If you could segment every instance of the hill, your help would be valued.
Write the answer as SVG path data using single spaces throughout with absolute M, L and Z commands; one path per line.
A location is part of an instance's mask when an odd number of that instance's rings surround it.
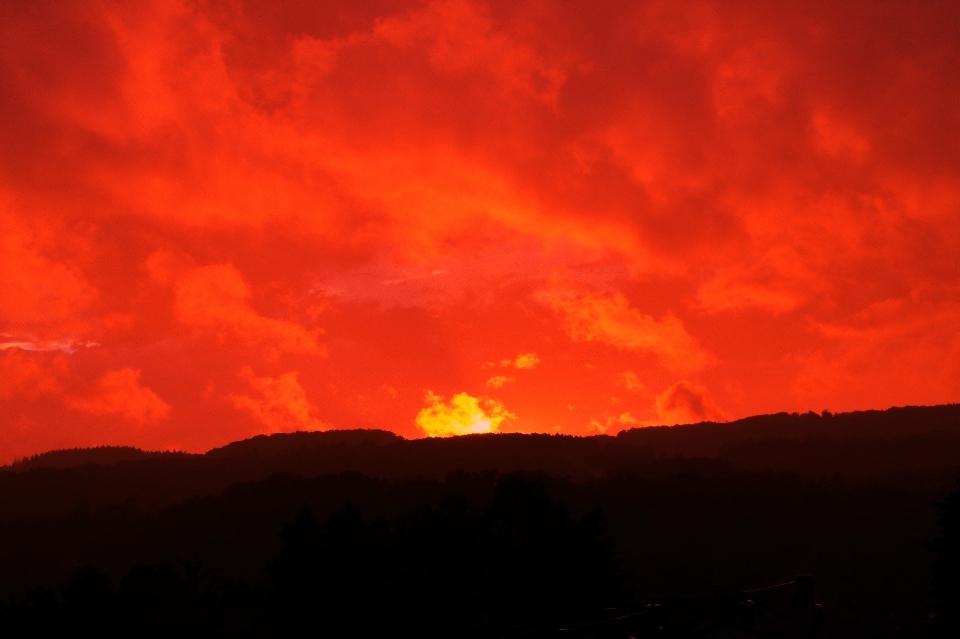
M 732 422 L 632 429 L 613 436 L 578 437 L 536 434 L 487 434 L 438 439 L 407 440 L 384 430 L 352 430 L 261 435 L 198 454 L 149 452 L 132 448 L 112 447 L 52 451 L 0 468 L 0 519 L 61 512 L 83 502 L 93 507 L 133 501 L 147 508 L 158 508 L 190 497 L 217 494 L 234 482 L 260 480 L 278 472 L 309 476 L 345 472 L 357 472 L 386 479 L 423 478 L 442 479 L 451 471 L 541 472 L 582 481 L 635 470 L 660 458 L 710 458 L 739 470 L 789 472 L 808 479 L 835 478 L 859 484 L 881 483 L 931 489 L 950 483 L 960 472 L 960 405 L 928 407 L 910 407 L 839 414 L 778 414 L 752 417 Z
M 291 601 L 277 598 L 288 588 L 328 592 L 320 576 L 345 552 L 378 579 L 399 580 L 411 570 L 423 570 L 421 586 L 447 601 L 449 588 L 498 589 L 494 582 L 462 584 L 456 573 L 431 582 L 451 561 L 471 565 L 469 580 L 495 569 L 504 580 L 545 566 L 573 584 L 596 568 L 617 605 L 637 605 L 651 597 L 708 596 L 790 581 L 798 574 L 816 573 L 819 599 L 856 609 L 861 616 L 899 601 L 915 612 L 929 609 L 931 545 L 938 533 L 938 510 L 960 471 L 960 405 L 840 414 L 776 414 L 729 422 L 635 429 L 612 436 L 579 437 L 536 434 L 501 434 L 410 440 L 379 430 L 307 432 L 254 437 L 200 454 L 164 453 L 119 447 L 50 451 L 0 469 L 0 630 L 17 620 L 69 614 L 72 592 L 98 591 L 116 611 L 152 588 L 194 588 L 191 601 L 207 612 L 221 610 L 204 601 L 221 601 L 240 624 L 273 623 Z M 565 547 L 579 548 L 581 565 L 563 567 Z M 336 564 L 345 579 L 361 568 Z M 509 617 L 509 597 L 494 606 Z M 554 548 L 558 557 L 537 555 L 541 548 Z M 389 592 L 376 601 L 394 601 Z
M 121 446 L 100 446 L 91 448 L 78 448 L 53 450 L 15 461 L 7 468 L 17 471 L 21 471 L 37 468 L 73 468 L 87 464 L 102 465 L 111 465 L 119 462 L 149 459 L 181 457 L 188 453 L 145 451 L 135 447 Z

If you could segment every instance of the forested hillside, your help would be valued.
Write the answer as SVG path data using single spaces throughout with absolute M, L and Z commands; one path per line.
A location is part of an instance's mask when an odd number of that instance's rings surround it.
M 893 602 L 908 602 L 917 615 L 932 611 L 930 571 L 936 556 L 930 545 L 939 534 L 937 505 L 951 492 L 960 454 L 960 406 L 835 415 L 772 415 L 729 423 L 629 430 L 617 436 L 576 437 L 511 434 L 408 441 L 384 431 L 338 431 L 257 437 L 197 455 L 108 448 L 51 452 L 18 462 L 0 473 L 0 593 L 9 603 L 7 622 L 26 623 L 46 605 L 65 620 L 75 588 L 98 589 L 117 615 L 134 587 L 193 588 L 191 597 L 220 598 L 216 614 L 194 601 L 222 625 L 277 624 L 296 617 L 289 588 L 326 599 L 327 586 L 316 575 L 328 570 L 351 571 L 349 565 L 324 563 L 341 553 L 334 546 L 355 537 L 354 560 L 373 582 L 396 583 L 412 564 L 425 571 L 407 586 L 433 595 L 460 587 L 487 602 L 458 609 L 458 619 L 486 620 L 489 633 L 512 623 L 537 624 L 561 614 L 547 603 L 531 604 L 543 618 L 526 617 L 504 599 L 485 599 L 501 584 L 520 579 L 509 570 L 542 572 L 554 561 L 559 572 L 533 589 L 593 583 L 599 598 L 578 597 L 584 607 L 561 606 L 581 622 L 608 607 L 634 607 L 652 598 L 710 596 L 790 581 L 799 574 L 815 574 L 818 600 L 869 615 Z M 465 567 L 457 584 L 452 574 L 430 572 L 451 562 Z M 498 565 L 493 548 L 512 548 L 509 561 Z M 544 556 L 520 549 L 544 544 Z M 382 557 L 372 564 L 359 558 L 367 552 Z M 403 610 L 434 614 L 409 602 Z M 392 599 L 380 591 L 376 605 Z

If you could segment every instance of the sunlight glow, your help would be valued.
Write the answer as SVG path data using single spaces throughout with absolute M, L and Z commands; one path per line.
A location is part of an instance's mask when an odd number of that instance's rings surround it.
M 464 392 L 454 395 L 447 404 L 442 397 L 428 390 L 424 399 L 428 405 L 419 412 L 416 418 L 416 423 L 420 430 L 430 437 L 440 437 L 469 434 L 497 432 L 502 422 L 516 417 L 500 403 L 490 399 L 473 397 Z

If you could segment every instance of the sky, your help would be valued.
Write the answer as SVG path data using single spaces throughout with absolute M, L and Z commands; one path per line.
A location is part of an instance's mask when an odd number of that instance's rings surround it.
M 579 0 L 278 2 L 262 0 L 4 1 L 0 1 L 0 463 L 53 448 L 106 445 L 199 451 L 257 434 L 338 428 L 385 428 L 408 438 L 492 431 L 596 434 L 649 425 L 728 420 L 775 411 L 839 411 L 960 402 L 960 4 L 953 2 L 804 2 Z

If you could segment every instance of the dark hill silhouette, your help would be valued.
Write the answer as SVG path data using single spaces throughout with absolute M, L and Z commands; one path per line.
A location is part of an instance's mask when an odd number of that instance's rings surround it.
M 50 451 L 14 461 L 8 468 L 19 471 L 27 470 L 35 468 L 72 468 L 86 464 L 109 465 L 124 461 L 163 458 L 182 457 L 189 454 L 180 452 L 165 452 L 145 451 L 135 447 L 119 446 L 100 446 L 91 448 L 84 448 L 62 449 Z
M 728 423 L 703 423 L 685 426 L 634 429 L 620 433 L 616 439 L 638 446 L 646 447 L 659 456 L 709 457 L 722 459 L 741 469 L 755 471 L 773 470 L 794 472 L 805 477 L 840 476 L 849 481 L 863 482 L 908 483 L 930 487 L 947 484 L 960 473 L 960 404 L 930 407 L 906 407 L 836 414 L 824 413 L 789 414 L 783 413 L 751 417 Z
M 754 416 L 726 423 L 706 422 L 682 426 L 662 426 L 630 429 L 619 433 L 617 438 L 635 445 L 649 447 L 657 454 L 697 457 L 718 457 L 724 445 L 734 441 L 776 439 L 801 440 L 810 438 L 840 440 L 860 438 L 878 438 L 886 440 L 917 436 L 935 432 L 960 433 L 960 403 L 927 407 L 895 407 L 885 410 L 858 411 L 846 413 L 782 413 Z
M 931 587 L 928 575 L 934 556 L 927 544 L 937 536 L 937 508 L 944 495 L 893 488 L 851 488 L 832 483 L 802 481 L 789 475 L 730 471 L 703 476 L 695 465 L 664 460 L 655 479 L 629 474 L 583 484 L 541 475 L 452 474 L 444 480 L 383 480 L 350 473 L 309 478 L 287 474 L 233 485 L 219 495 L 189 499 L 149 515 L 133 505 L 71 512 L 63 516 L 0 522 L 0 603 L 12 594 L 28 608 L 41 597 L 21 598 L 33 586 L 57 587 L 52 594 L 69 600 L 75 587 L 91 588 L 106 597 L 108 583 L 122 595 L 131 574 L 153 573 L 167 581 L 172 566 L 191 587 L 213 588 L 214 604 L 226 595 L 219 587 L 257 596 L 240 606 L 257 614 L 286 616 L 270 605 L 270 583 L 289 589 L 289 578 L 270 571 L 284 555 L 284 528 L 307 509 L 320 530 L 330 528 L 349 503 L 353 530 L 377 537 L 372 549 L 391 558 L 370 563 L 362 555 L 340 555 L 322 539 L 293 550 L 304 555 L 307 594 L 324 585 L 328 560 L 349 561 L 378 579 L 376 571 L 398 564 L 398 576 L 421 570 L 423 582 L 458 603 L 481 607 L 468 612 L 480 615 L 487 596 L 499 593 L 499 578 L 489 582 L 493 561 L 483 558 L 491 543 L 511 553 L 498 570 L 533 571 L 550 556 L 529 564 L 510 547 L 539 548 L 547 541 L 537 527 L 505 529 L 481 516 L 495 505 L 499 485 L 519 479 L 545 493 L 547 501 L 568 512 L 572 522 L 593 520 L 591 539 L 613 538 L 615 554 L 637 602 L 651 597 L 708 596 L 715 591 L 733 592 L 791 580 L 794 574 L 816 573 L 821 598 L 868 612 L 877 601 L 918 601 L 921 610 Z M 416 598 L 427 590 L 403 581 L 390 587 L 397 596 Z M 581 560 L 607 563 L 610 556 L 591 540 Z M 575 538 L 549 541 L 555 561 L 565 561 L 562 549 L 574 542 Z M 466 562 L 462 573 L 434 575 L 452 562 Z M 96 566 L 102 575 L 74 572 L 83 565 Z M 360 607 L 360 614 L 381 616 L 385 609 Z M 61 584 L 70 584 L 72 573 L 79 583 L 57 595 Z M 504 624 L 519 611 L 505 610 Z M 350 575 L 350 566 L 336 565 L 336 570 Z M 513 515 L 522 524 L 524 506 Z M 581 589 L 594 582 L 571 582 Z M 562 563 L 554 567 L 565 575 Z
M 217 494 L 235 482 L 262 480 L 275 473 L 293 473 L 308 477 L 349 471 L 389 479 L 423 478 L 442 479 L 451 471 L 541 472 L 582 482 L 625 473 L 647 476 L 660 471 L 654 461 L 677 457 L 714 459 L 711 473 L 723 468 L 762 472 L 792 472 L 811 479 L 840 477 L 843 481 L 865 484 L 878 483 L 932 489 L 949 484 L 960 471 L 960 405 L 912 407 L 834 415 L 782 414 L 753 417 L 733 422 L 635 429 L 613 436 L 584 437 L 512 434 L 472 435 L 442 439 L 407 440 L 386 431 L 351 430 L 259 436 L 196 455 L 180 453 L 152 453 L 130 448 L 98 448 L 48 452 L 0 469 L 0 520 L 64 514 L 81 506 L 93 509 L 132 502 L 151 512 L 191 497 Z
M 324 609 L 334 624 L 389 622 L 378 630 L 419 626 L 422 636 L 510 636 L 512 624 L 589 624 L 608 599 L 636 606 L 648 598 L 695 597 L 702 609 L 717 589 L 731 594 L 717 604 L 740 606 L 738 591 L 791 581 L 798 574 L 816 573 L 819 593 L 832 606 L 852 606 L 865 619 L 875 610 L 929 611 L 935 551 L 940 553 L 936 592 L 942 609 L 952 581 L 943 581 L 945 541 L 938 542 L 938 503 L 945 502 L 960 462 L 960 406 L 903 408 L 838 415 L 766 415 L 733 422 L 631 430 L 614 437 L 505 434 L 409 440 L 384 431 L 338 431 L 258 436 L 201 454 L 152 453 L 127 447 L 48 452 L 0 469 L 0 635 L 31 636 L 11 628 L 124 626 L 148 618 L 169 630 L 141 636 L 183 636 L 184 627 L 206 636 L 296 636 L 286 624 L 294 617 L 309 621 L 311 601 L 328 597 L 324 572 L 341 575 L 366 603 L 351 600 Z M 298 583 L 305 589 L 306 608 L 296 603 Z M 620 568 L 632 597 L 619 591 Z M 479 632 L 459 632 L 466 619 Z M 416 598 L 428 591 L 440 604 Z M 356 533 L 355 546 L 337 546 Z M 428 631 L 424 615 L 441 626 Z M 402 580 L 416 574 L 416 589 Z M 564 593 L 582 593 L 563 604 Z M 355 567 L 368 578 L 353 578 Z
M 336 447 L 350 448 L 399 445 L 415 457 L 424 454 L 455 459 L 454 465 L 468 464 L 472 457 L 485 466 L 504 464 L 535 471 L 530 465 L 548 464 L 558 455 L 587 472 L 598 469 L 605 473 L 613 462 L 599 459 L 616 449 L 642 450 L 655 456 L 668 456 L 724 458 L 757 466 L 747 459 L 741 442 L 848 441 L 912 441 L 916 447 L 930 434 L 931 450 L 943 450 L 960 430 L 960 404 L 930 407 L 905 407 L 835 414 L 825 413 L 783 413 L 755 416 L 725 423 L 703 422 L 698 424 L 636 428 L 621 432 L 615 437 L 604 436 L 582 437 L 506 434 L 500 435 L 470 435 L 445 439 L 407 440 L 389 431 L 356 429 L 260 435 L 210 450 L 203 456 L 210 459 L 251 456 L 277 459 L 289 456 L 302 459 L 305 453 Z M 20 460 L 0 469 L 22 471 L 37 468 L 68 468 L 89 464 L 108 465 L 120 462 L 167 457 L 199 457 L 185 453 L 153 452 L 130 447 L 102 446 L 94 448 L 51 451 Z M 491 452 L 497 456 L 491 462 L 485 459 Z M 408 472 L 395 467 L 394 472 Z
M 406 440 L 394 436 L 391 443 L 378 444 L 373 441 L 391 441 L 381 433 L 366 441 L 356 430 L 348 442 L 316 433 L 306 433 L 255 438 L 216 450 L 212 455 L 161 456 L 101 465 L 88 463 L 72 468 L 32 468 L 18 473 L 14 468 L 0 474 L 0 520 L 65 514 L 81 506 L 94 509 L 131 502 L 152 512 L 191 497 L 217 494 L 235 482 L 262 480 L 277 472 L 311 476 L 355 471 L 369 476 L 392 479 L 421 478 L 441 479 L 454 470 L 473 472 L 495 470 L 500 472 L 533 471 L 585 480 L 602 476 L 617 468 L 655 460 L 648 450 L 620 444 L 612 437 L 579 438 L 566 436 L 508 434 L 467 436 L 447 439 Z M 299 442 L 307 445 L 289 446 Z
M 389 431 L 370 429 L 351 429 L 314 432 L 298 432 L 256 436 L 252 438 L 231 443 L 225 446 L 212 449 L 206 453 L 206 457 L 217 458 L 243 456 L 278 457 L 299 450 L 339 444 L 350 446 L 356 446 L 366 444 L 382 445 L 404 441 L 404 438 Z

